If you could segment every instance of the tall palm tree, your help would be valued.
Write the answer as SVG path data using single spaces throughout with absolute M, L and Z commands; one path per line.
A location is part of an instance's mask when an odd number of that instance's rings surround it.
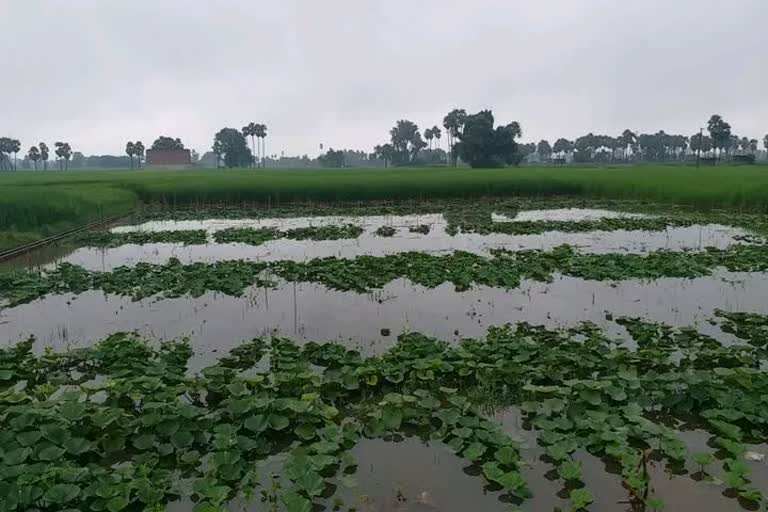
M 31 146 L 28 152 L 28 158 L 33 161 L 35 171 L 37 171 L 38 167 L 38 161 L 40 158 L 40 153 L 39 149 L 35 146 Z
M 264 124 L 256 124 L 256 131 L 257 129 L 256 135 L 261 141 L 261 150 L 260 148 L 261 156 L 261 167 L 264 168 L 266 167 L 266 151 L 265 140 L 267 136 L 267 126 Z
M 447 132 L 449 149 L 449 161 L 452 161 L 455 166 L 457 163 L 457 159 L 454 154 L 454 150 L 455 140 L 461 135 L 467 115 L 465 109 L 454 109 L 446 115 L 443 121 L 443 125 Z
M 258 154 L 256 150 L 255 141 L 255 137 L 257 133 L 257 124 L 251 121 L 247 126 L 243 127 L 242 132 L 245 137 L 250 137 L 251 139 L 254 157 L 252 165 L 255 169 L 256 163 L 258 159 Z
M 47 145 L 43 142 L 42 142 L 38 144 L 40 152 L 40 158 L 43 162 L 45 172 L 46 170 L 47 172 L 47 162 L 49 158 L 49 149 Z
M 254 131 L 257 142 L 257 153 L 259 156 L 258 162 L 256 166 L 260 168 L 263 163 L 265 156 L 262 150 L 262 137 L 263 133 L 262 124 L 256 123 L 254 127 Z
M 17 155 L 18 153 L 21 149 L 21 144 L 19 140 L 13 139 L 12 139 L 9 147 L 10 151 L 14 153 L 14 170 L 17 170 Z
M 441 131 L 439 127 L 435 125 L 432 129 L 432 132 L 435 139 L 437 148 L 440 148 L 440 140 L 442 135 Z
M 141 141 L 134 142 L 134 154 L 136 155 L 137 159 L 138 168 L 141 168 L 145 153 L 145 147 Z
M 432 148 L 432 141 L 434 137 L 434 133 L 433 133 L 432 129 L 429 128 L 424 131 L 424 137 L 426 140 L 428 144 L 429 149 L 431 150 Z
M 126 145 L 125 153 L 129 156 L 130 160 L 130 167 L 132 171 L 133 169 L 133 161 L 135 150 L 134 143 L 129 141 Z

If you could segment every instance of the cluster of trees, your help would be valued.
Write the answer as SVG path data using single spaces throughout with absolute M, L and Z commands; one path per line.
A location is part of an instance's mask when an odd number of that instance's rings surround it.
M 69 143 L 63 142 L 57 142 L 54 144 L 55 148 L 54 152 L 57 157 L 59 164 L 61 170 L 69 170 L 69 162 L 72 157 L 73 153 Z
M 318 162 L 322 167 L 326 167 L 337 168 L 345 167 L 345 150 L 334 150 L 333 148 L 329 148 L 327 152 L 323 154 L 318 157 Z
M 0 170 L 16 170 L 17 155 L 21 148 L 21 144 L 19 140 L 6 137 L 0 137 Z M 14 155 L 13 161 L 11 163 L 10 154 Z
M 186 148 L 179 138 L 174 138 L 166 136 L 159 136 L 154 142 L 151 149 L 156 150 L 182 150 Z
M 337 168 L 342 167 L 351 167 L 355 168 L 364 167 L 379 167 L 384 165 L 384 160 L 379 158 L 374 154 L 370 154 L 361 150 L 342 149 L 338 150 L 331 148 L 314 160 L 305 155 L 299 159 L 290 157 L 282 158 L 273 162 L 273 166 L 284 166 L 293 160 L 298 160 L 299 167 L 310 167 L 314 165 Z M 429 160 L 424 158 L 439 152 L 435 149 L 430 150 L 428 149 L 420 153 L 420 158 L 424 162 L 429 162 Z M 445 152 L 441 152 L 443 156 Z
M 472 167 L 493 168 L 509 165 L 518 165 L 523 159 L 516 140 L 523 134 L 519 122 L 512 122 L 506 125 L 494 127 L 494 116 L 490 110 L 484 110 L 472 115 L 468 115 L 465 120 L 462 131 L 457 135 L 458 142 L 454 144 L 453 149 L 457 157 L 467 163 Z
M 129 156 L 130 160 L 130 166 L 132 170 L 134 166 L 133 161 L 135 156 L 138 164 L 138 168 L 141 168 L 142 162 L 144 158 L 145 152 L 145 147 L 141 141 L 132 142 L 127 142 L 125 152 Z M 181 141 L 176 139 L 180 145 Z
M 371 154 L 362 151 L 330 149 L 315 160 L 308 157 L 289 157 L 266 154 L 267 125 L 252 122 L 240 129 L 224 128 L 215 134 L 212 150 L 219 166 L 238 167 L 265 165 L 307 167 L 315 165 L 338 167 L 446 165 L 457 165 L 459 160 L 473 167 L 498 167 L 518 164 L 525 159 L 543 162 L 615 162 L 684 160 L 696 156 L 718 161 L 731 156 L 754 159 L 759 147 L 759 140 L 734 134 L 730 125 L 719 115 L 710 116 L 706 129 L 689 136 L 667 133 L 662 130 L 655 133 L 637 133 L 627 129 L 617 136 L 589 134 L 570 140 L 561 137 L 552 144 L 547 140 L 523 144 L 518 142 L 523 132 L 518 122 L 496 126 L 493 114 L 489 109 L 468 115 L 465 109 L 454 109 L 443 118 L 442 129 L 435 125 L 421 132 L 417 124 L 407 119 L 399 120 L 389 132 L 389 142 L 375 146 Z M 141 141 L 127 142 L 125 152 L 128 158 L 108 155 L 85 157 L 80 153 L 74 153 L 69 143 L 56 141 L 54 152 L 61 170 L 69 169 L 71 159 L 75 167 L 134 167 L 134 157 L 141 169 L 146 149 Z M 16 170 L 21 141 L 0 136 L 0 170 Z M 50 148 L 44 143 L 31 147 L 22 162 L 24 168 L 38 169 L 40 161 L 46 171 Z M 159 136 L 150 149 L 161 150 L 184 150 L 184 145 L 179 138 Z M 440 147 L 443 132 L 447 139 L 447 152 Z M 761 144 L 768 150 L 768 133 Z M 193 151 L 193 162 L 198 155 Z M 249 149 L 247 137 L 252 141 Z
M 215 134 L 211 152 L 215 154 L 218 168 L 223 163 L 227 168 L 240 167 L 266 167 L 266 149 L 267 125 L 251 122 L 239 130 L 232 128 L 223 128 Z M 248 146 L 247 137 L 250 137 L 252 150 Z
M 243 137 L 251 137 L 254 159 L 253 164 L 256 168 L 257 162 L 261 162 L 261 166 L 264 167 L 266 163 L 265 161 L 266 155 L 265 141 L 267 134 L 267 125 L 252 122 L 245 126 L 241 130 Z M 255 139 L 259 139 L 260 144 L 257 150 Z
M 759 144 L 757 139 L 738 136 L 732 133 L 731 126 L 719 115 L 712 115 L 708 121 L 705 135 L 703 130 L 691 136 L 667 133 L 662 130 L 652 134 L 636 133 L 628 129 L 618 136 L 587 134 L 573 141 L 563 138 L 557 139 L 553 146 L 546 140 L 542 140 L 537 144 L 531 143 L 523 145 L 522 152 L 526 157 L 534 156 L 541 162 L 549 161 L 554 158 L 559 161 L 570 159 L 575 162 L 656 161 L 684 160 L 694 155 L 707 157 L 720 160 L 724 157 L 738 155 L 755 157 Z M 762 142 L 768 151 L 768 134 Z
M 491 110 L 485 110 L 469 116 L 464 109 L 454 109 L 445 116 L 443 123 L 448 139 L 449 153 L 443 152 L 438 146 L 443 132 L 436 126 L 427 129 L 423 138 L 416 123 L 409 120 L 399 120 L 390 131 L 390 142 L 375 146 L 370 158 L 383 161 L 387 167 L 390 163 L 396 166 L 413 166 L 426 163 L 451 163 L 456 166 L 458 158 L 473 167 L 499 167 L 507 165 L 517 165 L 522 160 L 523 154 L 516 140 L 523 134 L 519 123 L 513 122 L 506 125 L 494 127 L 495 120 Z M 418 158 L 425 146 L 429 148 L 427 161 Z M 436 140 L 437 148 L 432 149 L 432 140 Z
M 218 165 L 223 161 L 224 165 L 229 168 L 238 167 L 245 167 L 254 165 L 254 157 L 249 148 L 244 134 L 241 131 L 234 128 L 224 128 L 215 134 L 212 150 L 216 154 Z
M 31 146 L 26 155 L 26 160 L 32 162 L 35 170 L 38 170 L 38 162 L 42 161 L 43 169 L 47 171 L 47 163 L 50 157 L 50 149 L 43 141 L 36 146 Z M 69 162 L 73 155 L 72 149 L 69 143 L 63 142 L 56 142 L 54 145 L 54 153 L 59 163 L 60 170 L 69 170 Z M 10 140 L 3 137 L 0 141 L 0 153 L 6 153 L 10 149 L 14 154 L 13 170 L 17 169 L 17 153 L 21 150 L 21 145 L 18 140 L 11 140 L 12 144 L 6 145 L 5 140 Z

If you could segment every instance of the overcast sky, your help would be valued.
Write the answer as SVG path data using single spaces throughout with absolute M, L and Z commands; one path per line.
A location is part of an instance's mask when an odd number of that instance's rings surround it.
M 267 152 L 316 155 L 320 146 L 369 150 L 383 140 L 396 119 L 409 118 L 423 129 L 438 123 L 451 108 L 492 109 L 498 122 L 520 121 L 526 141 L 576 136 L 589 132 L 617 135 L 625 128 L 692 134 L 715 112 L 722 114 L 737 134 L 760 138 L 768 131 L 768 0 L 454 0 L 130 0 L 0 0 L 0 92 L 0 136 L 19 137 L 25 149 L 35 142 L 65 140 L 84 154 L 122 153 L 126 141 L 140 139 L 148 146 L 160 133 L 179 138 L 202 153 L 210 148 L 214 132 L 225 126 L 239 128 L 251 121 L 268 124 Z

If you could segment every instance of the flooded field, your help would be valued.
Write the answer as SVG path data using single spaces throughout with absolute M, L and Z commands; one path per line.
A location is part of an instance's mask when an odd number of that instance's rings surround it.
M 763 231 L 764 219 L 663 213 L 604 208 L 481 208 L 459 204 L 432 212 L 334 211 L 327 215 L 285 214 L 234 217 L 163 213 L 5 262 L 0 276 L 0 376 L 19 394 L 29 382 L 66 384 L 80 394 L 75 403 L 92 403 L 93 394 L 125 385 L 125 375 L 159 376 L 158 387 L 128 391 L 169 408 L 168 397 L 182 397 L 201 428 L 176 425 L 149 435 L 145 410 L 135 414 L 140 426 L 117 436 L 140 447 L 152 435 L 139 455 L 117 447 L 114 456 L 144 459 L 150 446 L 159 453 L 158 468 L 176 468 L 180 475 L 156 474 L 167 485 L 157 503 L 170 503 L 168 510 L 346 510 L 350 511 L 579 510 L 757 510 L 768 482 L 768 406 L 760 394 L 768 390 L 765 359 L 768 342 L 768 253 Z M 0 468 L 1 488 L 20 449 L 8 440 Z M 146 490 L 127 491 L 125 508 L 147 502 Z M 241 402 L 269 399 L 269 412 L 253 413 Z M 185 387 L 166 396 L 158 391 L 173 385 Z M 175 423 L 168 409 L 157 424 Z M 105 389 L 99 384 L 104 377 L 119 379 Z M 11 350 L 30 339 L 27 352 Z M 23 431 L 34 422 L 15 419 Z M 21 461 L 39 456 L 31 448 Z

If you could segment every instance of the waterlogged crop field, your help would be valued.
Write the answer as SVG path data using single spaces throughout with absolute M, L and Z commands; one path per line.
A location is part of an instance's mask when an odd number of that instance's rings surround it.
M 270 209 L 244 205 L 171 209 L 147 205 L 132 219 L 3 264 L 0 280 L 0 511 L 278 510 L 409 511 L 529 511 L 756 510 L 765 508 L 768 485 L 768 242 L 768 218 L 759 214 L 695 211 L 629 202 L 513 199 L 286 206 Z

